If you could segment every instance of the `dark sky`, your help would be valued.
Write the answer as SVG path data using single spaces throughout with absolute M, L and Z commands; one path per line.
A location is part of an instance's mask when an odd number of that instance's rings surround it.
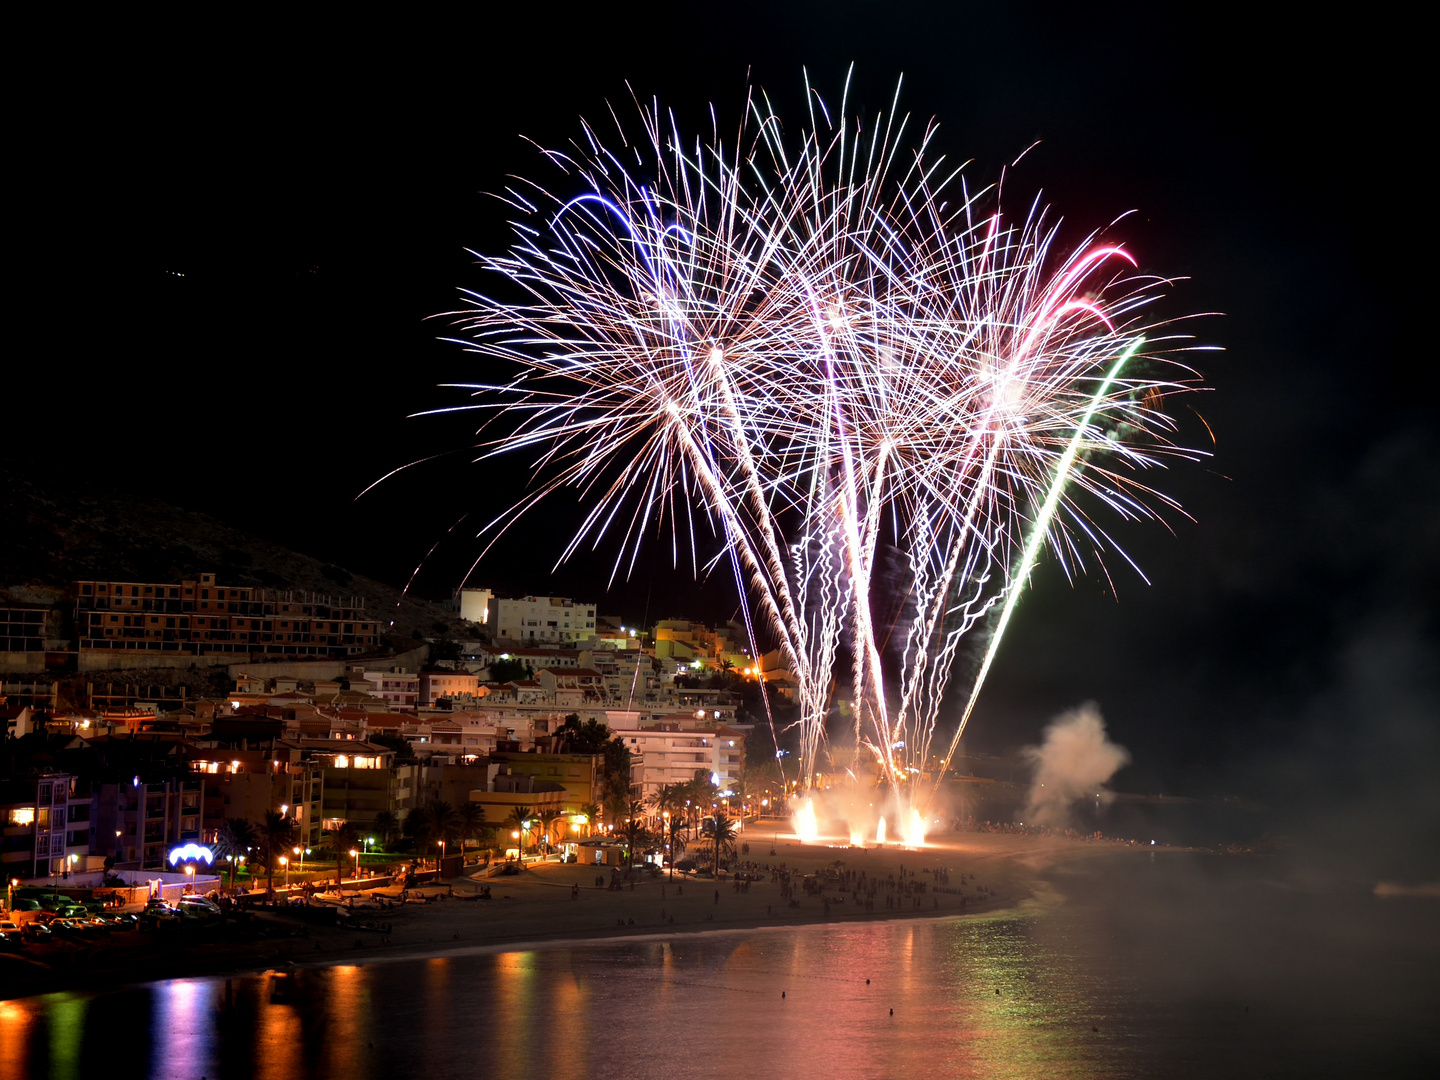
M 507 239 L 496 191 L 507 172 L 539 172 L 537 154 L 519 136 L 559 145 L 609 101 L 656 94 L 700 127 L 708 101 L 733 118 L 749 73 L 790 113 L 801 107 L 801 65 L 832 101 L 855 62 L 854 103 L 869 113 L 887 105 L 900 74 L 909 111 L 941 119 L 940 145 L 984 182 L 1038 138 L 1042 142 L 1006 180 L 1014 204 L 1041 192 L 1078 235 L 1135 209 L 1118 233 L 1149 270 L 1191 279 L 1174 290 L 1166 313 L 1223 312 L 1195 326 L 1201 340 L 1224 347 L 1198 365 L 1214 391 L 1194 401 L 1218 436 L 1214 459 L 1165 478 L 1196 520 L 1120 531 L 1151 583 L 1117 567 L 1118 603 L 1093 580 L 1067 586 L 1052 564 L 1038 573 L 973 726 L 978 747 L 1032 740 L 1055 711 L 1094 698 L 1136 757 L 1136 783 L 1183 788 L 1199 770 L 1234 776 L 1236 761 L 1273 776 L 1307 738 L 1327 740 L 1325 783 L 1346 784 L 1368 753 L 1367 678 L 1423 717 L 1435 702 L 1437 499 L 1433 360 L 1420 339 L 1430 280 L 1414 273 L 1431 232 L 1419 158 L 1434 118 L 1422 113 L 1412 26 L 1318 20 L 1287 24 L 1204 8 L 1064 6 L 812 3 L 595 7 L 582 18 L 536 4 L 416 21 L 182 25 L 125 21 L 71 36 L 25 99 L 21 260 L 33 354 L 9 361 L 11 387 L 44 392 L 6 403 L 21 463 L 145 489 L 377 577 L 399 582 L 457 517 L 491 512 L 524 485 L 524 464 L 471 466 L 463 455 L 415 470 L 357 503 L 355 493 L 392 466 L 466 444 L 464 425 L 404 416 L 449 399 L 434 384 L 477 376 L 474 359 L 436 340 L 459 287 L 482 284 L 463 248 L 499 249 Z M 552 510 L 555 527 L 498 550 L 474 583 L 594 595 L 600 574 L 586 562 L 547 579 L 570 508 Z M 600 604 L 628 618 L 734 610 L 728 581 L 689 601 L 664 567 L 647 569 Z M 442 545 L 418 588 L 444 596 L 477 550 L 461 529 Z M 1420 741 L 1377 768 L 1436 763 L 1434 717 L 1404 729 Z

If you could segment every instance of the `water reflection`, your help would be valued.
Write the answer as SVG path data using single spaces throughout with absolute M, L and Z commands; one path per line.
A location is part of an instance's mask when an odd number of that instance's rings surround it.
M 274 1080 L 339 1076 L 352 1080 L 422 1071 L 427 1075 L 557 1078 L 709 1075 L 766 1062 L 787 1075 L 889 1076 L 904 1068 L 964 1075 L 1087 1075 L 1074 1048 L 1060 1039 L 1048 1053 L 1034 1053 L 1036 1030 L 1054 1004 L 1015 970 L 1033 944 L 1024 924 L 926 923 L 804 928 L 796 931 L 680 937 L 665 941 L 304 969 L 228 979 L 173 980 L 102 997 L 101 1007 L 149 1043 L 149 1075 Z M 28 1075 L 24 1062 L 39 1052 L 52 1076 L 78 1076 L 90 999 L 79 994 L 0 1004 L 0 1077 Z M 1017 1000 L 1016 986 L 1034 1000 Z
M 1330 1040 L 1319 1071 L 1340 1074 L 1380 1061 L 1371 1050 L 1346 1054 L 1342 1024 L 1280 1013 L 1305 985 L 1343 986 L 1347 1010 L 1372 997 L 1363 1030 L 1401 1048 L 1420 1003 L 1436 998 L 1435 964 L 1382 968 L 1385 983 L 1321 982 L 1325 952 L 1300 939 L 1265 983 L 1249 982 L 1245 1006 L 1213 989 L 1243 960 L 1233 943 L 1239 926 L 1196 908 L 1167 917 L 1152 930 L 1141 913 L 1122 907 L 1129 897 L 1146 896 L 1132 879 L 1089 901 L 1078 886 L 1070 903 L 1046 915 L 948 921 L 905 921 L 677 937 L 671 939 L 318 968 L 226 979 L 176 980 L 96 995 L 64 994 L 0 1003 L 0 1078 L 115 1075 L 117 1063 L 147 1062 L 153 1076 L 375 1080 L 392 1076 L 532 1078 L 676 1078 L 758 1072 L 790 1078 L 928 1076 L 1029 1078 L 1170 1075 L 1245 1075 L 1268 1053 L 1272 1063 L 1321 1038 Z M 1237 957 L 1200 987 L 1209 997 L 1196 1007 L 1196 968 L 1227 949 Z M 1430 939 L 1419 924 L 1392 930 L 1396 957 Z M 1219 912 L 1252 911 L 1265 895 L 1245 890 Z M 1258 1016 L 1269 1002 L 1269 1018 L 1246 1029 L 1237 1025 L 1253 1002 Z M 1379 1027 L 1390 1014 L 1401 1018 L 1394 1028 Z M 1163 910 L 1151 895 L 1143 911 Z

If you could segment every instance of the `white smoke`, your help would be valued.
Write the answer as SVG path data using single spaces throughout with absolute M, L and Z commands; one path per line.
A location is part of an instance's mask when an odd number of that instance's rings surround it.
M 1096 704 L 1091 702 L 1060 715 L 1045 728 L 1043 745 L 1026 747 L 1023 754 L 1034 764 L 1034 773 L 1024 820 L 1028 824 L 1063 826 L 1068 822 L 1069 809 L 1078 799 L 1098 797 L 1104 803 L 1114 797 L 1103 786 L 1122 767 L 1130 762 L 1131 756 L 1125 748 L 1108 740 L 1103 719 Z

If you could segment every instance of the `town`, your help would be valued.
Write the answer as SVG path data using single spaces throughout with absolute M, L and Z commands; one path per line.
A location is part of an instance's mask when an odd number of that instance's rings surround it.
M 71 588 L 71 607 L 0 607 L 5 735 L 0 784 L 4 876 L 13 889 L 143 884 L 156 897 L 194 890 L 197 879 L 289 880 L 291 874 L 382 859 L 399 850 L 434 866 L 473 839 L 472 858 L 546 852 L 562 859 L 612 865 L 666 861 L 662 803 L 683 791 L 687 817 L 757 818 L 784 792 L 767 728 L 761 735 L 766 760 L 746 768 L 762 686 L 781 707 L 794 687 L 777 654 L 752 658 L 737 626 L 715 628 L 672 618 L 642 629 L 599 614 L 595 604 L 546 595 L 504 598 L 484 589 L 462 589 L 452 604 L 469 639 L 424 639 L 402 654 L 386 648 L 363 599 L 228 585 L 210 573 L 179 582 L 76 581 Z M 419 824 L 438 807 L 469 824 L 422 832 Z M 642 816 L 650 849 L 630 852 L 626 825 Z M 235 843 L 248 827 L 265 833 L 271 842 Z M 54 636 L 73 625 L 74 638 Z

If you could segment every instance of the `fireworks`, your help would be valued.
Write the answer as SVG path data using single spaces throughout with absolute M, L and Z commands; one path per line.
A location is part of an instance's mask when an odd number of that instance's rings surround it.
M 468 293 L 463 346 L 507 366 L 510 378 L 467 385 L 473 400 L 456 408 L 481 410 L 484 454 L 532 450 L 541 484 L 487 526 L 497 534 L 558 489 L 576 488 L 586 509 L 562 559 L 611 539 L 611 577 L 633 570 L 645 536 L 659 530 L 696 571 L 711 534 L 736 579 L 754 657 L 773 636 L 798 687 L 801 780 L 811 777 L 824 750 L 838 656 L 848 646 L 856 745 L 894 788 L 913 791 L 948 765 L 1026 578 L 1044 546 L 1071 572 L 1117 549 L 1086 508 L 1102 506 L 1125 518 L 1149 517 L 1174 503 L 1139 480 L 1143 470 L 1192 453 L 1173 444 L 1164 400 L 1194 381 L 1168 354 L 1176 342 L 1146 313 L 1166 282 L 1137 274 L 1126 250 L 1093 237 L 1062 256 L 1056 228 L 1037 207 L 1016 224 L 1001 214 L 997 189 L 974 191 L 931 150 L 933 127 L 908 143 L 907 122 L 893 111 L 865 127 L 829 113 L 807 89 L 809 125 L 792 146 L 764 97 L 752 95 L 734 137 L 683 138 L 674 116 L 642 104 L 636 139 L 617 121 L 612 141 L 587 124 L 572 148 L 546 154 L 563 176 L 558 193 L 518 181 L 504 196 L 516 215 L 512 249 L 479 262 L 499 277 L 497 294 Z M 948 681 L 964 640 L 988 629 L 988 644 L 943 756 L 932 752 Z M 905 833 L 922 828 L 912 807 Z

